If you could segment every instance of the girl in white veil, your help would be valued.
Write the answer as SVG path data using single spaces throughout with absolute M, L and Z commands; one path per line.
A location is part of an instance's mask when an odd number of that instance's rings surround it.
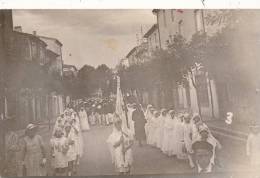
M 133 162 L 133 157 L 131 148 L 133 144 L 133 137 L 131 134 L 131 132 L 125 131 L 122 130 L 122 121 L 119 116 L 116 113 L 114 116 L 114 125 L 113 130 L 109 137 L 108 137 L 107 141 L 111 155 L 112 162 L 115 166 L 115 171 L 119 173 L 121 175 L 126 175 L 130 174 L 131 167 Z

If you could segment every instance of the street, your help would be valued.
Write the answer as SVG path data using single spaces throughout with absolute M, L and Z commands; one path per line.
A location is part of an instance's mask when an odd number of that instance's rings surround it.
M 80 176 L 105 175 L 111 175 L 115 174 L 110 155 L 106 140 L 112 131 L 112 126 L 101 126 L 97 127 L 91 128 L 91 130 L 83 133 L 84 145 L 84 154 L 81 161 L 78 171 L 78 175 Z M 136 142 L 133 148 L 134 158 L 134 162 L 132 170 L 132 174 L 138 175 L 143 174 L 169 174 L 188 173 L 195 172 L 189 168 L 188 163 L 189 162 L 177 160 L 173 158 L 170 158 L 160 152 L 160 150 L 151 147 L 147 145 L 142 147 L 139 147 Z M 221 160 L 222 166 L 219 170 L 222 171 L 244 171 L 245 166 L 237 161 L 232 161 L 230 154 L 226 152 L 225 144 L 219 159 Z

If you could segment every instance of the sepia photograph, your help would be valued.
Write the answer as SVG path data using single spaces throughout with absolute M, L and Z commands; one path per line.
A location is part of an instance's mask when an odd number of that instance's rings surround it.
M 153 9 L 0 9 L 0 177 L 55 176 L 148 176 L 162 175 L 174 177 L 185 175 L 191 176 L 212 175 L 218 177 L 260 177 L 260 10 L 252 9 L 201 9 L 155 8 Z

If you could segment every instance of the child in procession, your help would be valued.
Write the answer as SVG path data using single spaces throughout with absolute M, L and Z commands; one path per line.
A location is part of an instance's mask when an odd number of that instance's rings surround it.
M 195 167 L 194 162 L 193 164 L 192 153 L 192 125 L 190 121 L 191 119 L 189 114 L 187 113 L 185 113 L 184 116 L 184 121 L 183 125 L 184 129 L 184 144 L 185 152 L 188 158 L 190 167 L 193 168 Z
M 53 159 L 54 175 L 55 176 L 59 175 L 64 176 L 66 175 L 68 165 L 67 156 L 68 147 L 66 143 L 67 143 L 67 139 L 66 138 L 63 134 L 63 130 L 60 128 L 56 128 L 54 132 L 54 136 L 53 137 L 50 141 L 51 149 L 51 154 Z
M 72 123 L 67 123 L 65 127 L 65 136 L 67 139 L 67 143 L 68 149 L 67 153 L 68 169 L 68 176 L 71 176 L 76 173 L 76 168 L 75 170 L 77 155 L 76 141 L 75 134 L 76 134 L 74 129 L 72 129 Z

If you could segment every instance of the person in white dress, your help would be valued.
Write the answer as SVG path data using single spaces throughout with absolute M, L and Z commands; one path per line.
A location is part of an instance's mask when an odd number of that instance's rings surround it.
M 174 111 L 175 110 L 170 110 L 167 115 L 165 119 L 164 126 L 164 135 L 162 143 L 162 149 L 163 153 L 167 155 L 167 156 L 171 156 L 171 154 L 170 143 L 175 140 L 172 133 L 174 128 L 173 120 L 171 115 Z
M 159 148 L 159 143 L 160 135 L 161 127 L 160 129 L 161 123 L 161 111 L 160 113 L 159 111 L 155 113 L 155 117 L 153 121 L 153 131 L 152 138 L 153 136 L 152 141 L 152 145 L 158 148 Z
M 147 122 L 146 121 L 145 128 L 146 138 L 148 138 L 148 134 L 150 125 L 151 118 L 152 116 L 151 109 L 154 107 L 152 105 L 148 105 L 145 112 L 145 118 Z
M 154 139 L 155 128 L 156 118 L 157 117 L 159 116 L 159 112 L 155 111 L 157 110 L 152 109 L 151 112 L 152 113 L 149 125 L 150 125 L 149 128 L 148 134 L 149 133 L 147 137 L 147 144 L 153 146 L 155 146 Z
M 82 106 L 79 112 L 79 116 L 81 128 L 82 131 L 88 131 L 90 129 L 89 125 L 88 118 L 87 114 L 84 108 Z
M 176 156 L 177 154 L 177 142 L 178 144 L 176 137 L 177 133 L 176 135 L 177 128 L 176 130 L 177 124 L 175 123 L 179 121 L 177 121 L 176 112 L 172 110 L 170 111 L 169 112 L 169 113 L 171 117 L 171 123 L 170 121 L 171 129 L 170 134 L 169 138 L 170 136 L 169 151 L 169 156 Z
M 184 152 L 185 145 L 184 142 L 184 133 L 183 118 L 183 114 L 181 113 L 180 112 L 176 118 L 175 129 L 176 129 L 176 155 L 178 159 L 186 159 L 187 157 L 185 153 Z
M 52 139 L 51 137 L 50 143 L 51 147 L 52 159 L 54 171 L 54 176 L 56 176 L 61 175 L 66 176 L 68 164 L 67 156 L 66 156 L 68 149 L 67 142 L 67 138 L 63 135 L 63 131 L 62 128 L 57 127 L 54 132 L 54 135 Z
M 133 135 L 131 135 L 131 132 L 122 130 L 122 121 L 119 116 L 116 113 L 114 116 L 114 125 L 112 133 L 110 135 L 107 140 L 108 145 L 111 153 L 112 163 L 113 163 L 115 167 L 115 171 L 120 175 L 129 175 L 130 173 L 133 161 L 132 149 L 131 148 L 134 142 L 133 139 Z
M 255 124 L 251 126 L 251 131 L 249 135 L 248 135 L 246 147 L 246 153 L 247 155 L 250 159 L 250 164 L 253 170 L 256 171 L 260 166 L 260 126 L 256 124 Z
M 134 104 L 130 105 L 129 103 L 127 107 L 128 111 L 127 114 L 128 116 L 128 120 L 130 128 L 131 133 L 134 134 L 135 132 L 134 126 L 134 122 L 132 118 L 133 111 L 135 111 Z
M 161 114 L 159 118 L 159 124 L 157 140 L 156 143 L 157 141 L 157 147 L 161 149 L 162 151 L 162 143 L 164 136 L 164 124 L 167 112 L 167 111 L 166 109 L 162 109 L 161 112 Z
M 191 121 L 190 115 L 187 113 L 185 113 L 184 116 L 184 121 L 183 125 L 184 129 L 184 144 L 185 152 L 188 158 L 190 167 L 192 168 L 196 167 L 195 166 L 193 162 L 192 155 L 193 154 L 192 147 L 192 125 L 190 119 Z
M 67 139 L 67 145 L 68 149 L 67 154 L 68 168 L 68 176 L 71 176 L 76 174 L 76 168 L 77 152 L 75 131 L 76 130 L 72 129 L 72 123 L 67 123 L 65 126 L 65 136 Z

